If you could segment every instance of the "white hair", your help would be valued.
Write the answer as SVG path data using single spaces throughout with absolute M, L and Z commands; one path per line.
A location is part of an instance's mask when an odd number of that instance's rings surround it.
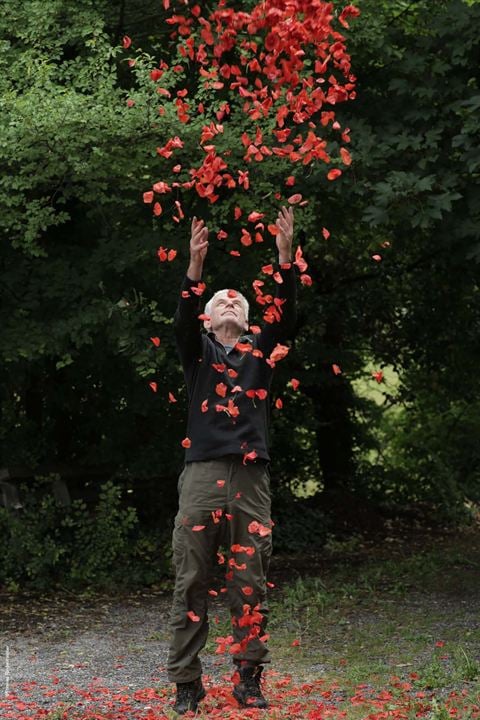
M 223 289 L 216 292 L 210 299 L 207 303 L 204 310 L 205 314 L 209 315 L 212 308 L 213 303 L 216 298 L 228 296 L 228 293 L 231 291 L 228 289 Z M 237 296 L 241 301 L 244 308 L 246 321 L 248 320 L 249 310 L 249 304 L 246 298 L 239 292 L 235 291 Z

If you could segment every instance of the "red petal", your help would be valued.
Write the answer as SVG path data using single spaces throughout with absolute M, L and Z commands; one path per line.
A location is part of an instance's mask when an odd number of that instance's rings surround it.
M 352 160 L 351 156 L 348 150 L 344 148 L 340 148 L 340 153 L 343 163 L 347 166 L 351 165 Z
M 226 367 L 227 366 L 223 363 L 212 363 L 211 366 L 218 372 L 222 373 L 225 371 Z
M 335 180 L 337 178 L 342 175 L 342 171 L 337 168 L 333 168 L 335 169 L 330 170 L 327 175 L 327 179 L 331 181 Z
M 296 204 L 300 202 L 303 198 L 301 194 L 298 193 L 293 195 L 288 198 L 288 202 L 291 204 Z
M 249 460 L 254 461 L 257 456 L 257 454 L 255 450 L 250 451 L 252 452 L 246 453 L 244 454 L 243 459 L 243 464 L 246 465 L 246 461 Z
M 218 383 L 215 388 L 216 393 L 220 396 L 225 397 L 227 393 L 227 386 L 223 383 Z

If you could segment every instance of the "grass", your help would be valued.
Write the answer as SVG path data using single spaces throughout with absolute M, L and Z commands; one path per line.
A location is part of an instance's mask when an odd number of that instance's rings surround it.
M 275 662 L 272 666 L 282 677 L 291 678 L 291 684 L 286 686 L 280 705 L 263 714 L 264 720 L 303 717 L 314 720 L 332 715 L 349 720 L 426 717 L 430 720 L 472 719 L 480 717 L 480 538 L 478 533 L 468 532 L 454 536 L 447 534 L 426 542 L 415 538 L 393 543 L 382 550 L 365 548 L 361 538 L 352 538 L 345 543 L 329 541 L 326 550 L 329 557 L 320 574 L 313 558 L 309 571 L 288 582 L 280 582 L 277 589 L 271 593 L 269 631 L 271 635 L 270 645 Z M 228 616 L 222 610 L 219 634 L 229 634 Z M 279 695 L 274 674 L 269 683 L 269 693 L 275 698 Z M 329 698 L 330 705 L 319 710 L 323 697 Z M 207 711 L 197 717 L 211 717 Z
M 274 628 L 272 635 L 272 650 L 284 669 L 295 667 L 295 674 L 314 677 L 319 671 L 326 682 L 339 683 L 349 693 L 358 685 L 366 684 L 379 692 L 390 684 L 393 676 L 412 684 L 412 690 L 429 692 L 438 704 L 431 707 L 429 717 L 441 717 L 451 710 L 439 701 L 452 692 L 463 692 L 472 706 L 480 704 L 480 617 L 479 608 L 480 546 L 469 536 L 439 543 L 406 556 L 382 559 L 373 558 L 355 568 L 347 563 L 326 572 L 322 581 L 317 577 L 298 578 L 273 604 Z M 295 618 L 293 628 L 282 622 L 282 615 Z M 299 647 L 291 647 L 293 633 L 301 640 Z M 332 553 L 340 557 L 342 548 L 337 546 Z M 312 664 L 319 669 L 311 673 Z
M 479 717 L 480 693 L 480 614 L 474 614 L 479 608 L 480 537 L 467 535 L 447 536 L 426 543 L 415 538 L 395 539 L 381 548 L 369 546 L 360 536 L 342 542 L 330 539 L 325 550 L 328 557 L 325 567 L 319 569 L 315 556 L 305 573 L 292 580 L 282 579 L 271 594 L 269 630 L 271 637 L 270 645 L 280 680 L 291 677 L 291 683 L 277 688 L 275 675 L 269 681 L 269 693 L 274 701 L 281 695 L 280 705 L 263 715 L 264 719 L 307 717 L 315 720 L 322 698 L 330 704 L 321 712 L 353 720 L 373 719 L 380 710 L 388 715 L 412 718 L 425 715 L 429 720 L 456 717 Z M 227 612 L 219 611 L 219 622 L 210 636 L 226 635 L 231 632 Z M 214 651 L 215 643 L 210 640 L 209 649 Z

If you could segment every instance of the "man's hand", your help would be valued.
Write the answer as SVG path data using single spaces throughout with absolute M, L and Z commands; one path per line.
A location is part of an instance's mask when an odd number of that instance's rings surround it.
M 196 281 L 201 279 L 203 269 L 203 265 L 208 249 L 208 229 L 205 225 L 203 220 L 193 217 L 191 228 L 190 251 L 190 262 L 187 275 L 190 279 Z
M 293 225 L 294 223 L 294 215 L 292 206 L 287 209 L 283 205 L 277 217 L 276 225 L 280 232 L 276 236 L 276 243 L 279 254 L 279 263 L 282 264 L 292 262 Z

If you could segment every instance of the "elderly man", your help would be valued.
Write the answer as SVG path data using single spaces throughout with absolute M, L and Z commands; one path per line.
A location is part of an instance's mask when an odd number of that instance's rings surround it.
M 171 621 L 172 636 L 168 662 L 169 680 L 177 684 L 175 709 L 178 714 L 196 710 L 199 701 L 205 696 L 199 653 L 206 643 L 208 632 L 208 594 L 218 594 L 208 586 L 212 566 L 217 557 L 226 567 L 225 591 L 231 613 L 233 642 L 230 648 L 236 668 L 233 693 L 240 706 L 265 709 L 268 705 L 262 693 L 260 681 L 263 664 L 270 661 L 265 635 L 266 616 L 266 578 L 271 552 L 270 484 L 268 444 L 269 393 L 274 363 L 270 357 L 276 345 L 291 337 L 295 323 L 295 273 L 292 263 L 293 209 L 282 208 L 278 215 L 276 241 L 279 259 L 275 300 L 271 299 L 273 311 L 261 330 L 253 326 L 248 334 L 248 302 L 239 292 L 229 289 L 218 291 L 207 304 L 204 316 L 200 314 L 201 277 L 208 248 L 208 231 L 203 221 L 193 218 L 191 229 L 190 262 L 182 287 L 175 319 L 175 333 L 189 398 L 185 465 L 178 482 L 179 506 L 173 533 L 173 559 L 176 575 Z M 230 551 L 226 559 L 217 551 L 224 542 Z M 206 331 L 202 333 L 200 316 Z

